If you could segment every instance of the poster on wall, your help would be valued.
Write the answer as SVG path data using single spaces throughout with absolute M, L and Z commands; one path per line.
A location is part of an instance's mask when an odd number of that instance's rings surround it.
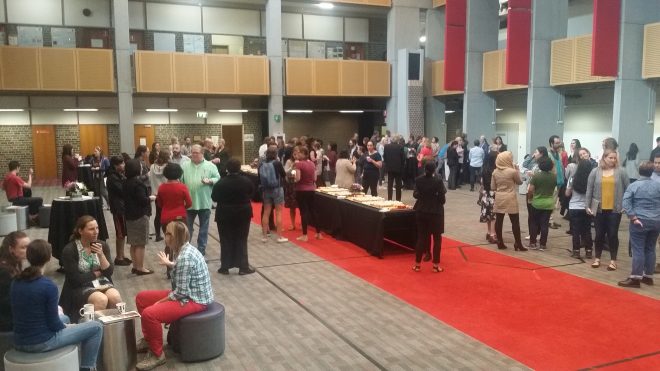
M 61 48 L 76 48 L 76 38 L 75 29 L 71 28 L 59 28 L 53 27 L 51 29 L 52 47 Z
M 42 27 L 17 26 L 18 44 L 20 46 L 43 47 L 43 32 Z
M 175 52 L 176 50 L 175 37 L 175 33 L 154 33 L 154 51 L 162 51 Z
M 297 40 L 289 40 L 289 57 L 298 58 L 306 58 L 307 56 L 307 44 L 305 41 Z
M 204 43 L 204 35 L 187 34 L 183 34 L 183 51 L 186 53 L 202 54 L 205 52 Z
M 310 41 L 307 46 L 308 50 L 308 58 L 325 59 L 326 57 L 326 50 L 325 52 L 326 43 L 324 42 L 318 42 Z

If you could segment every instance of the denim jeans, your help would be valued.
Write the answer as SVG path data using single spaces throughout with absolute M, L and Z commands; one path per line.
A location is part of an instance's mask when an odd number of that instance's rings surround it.
M 595 257 L 600 260 L 605 239 L 607 237 L 611 260 L 617 260 L 618 246 L 619 246 L 618 231 L 621 219 L 621 213 L 609 211 L 600 211 L 596 216 L 594 221 L 596 233 L 595 238 L 595 251 L 596 249 Z
M 643 277 L 652 277 L 655 269 L 656 260 L 655 245 L 660 233 L 660 221 L 656 220 L 640 219 L 644 227 L 630 222 L 630 238 L 632 254 L 632 270 L 631 277 L 639 279 Z
M 89 321 L 80 324 L 70 325 L 59 331 L 52 337 L 44 343 L 29 345 L 16 345 L 15 348 L 20 351 L 31 353 L 41 353 L 50 351 L 61 348 L 68 345 L 73 345 L 80 344 L 81 363 L 79 367 L 88 368 L 95 368 L 103 334 L 103 325 L 97 321 Z
M 197 241 L 197 248 L 203 256 L 205 254 L 208 237 L 208 233 L 209 223 L 211 211 L 210 209 L 199 209 L 201 210 L 187 209 L 187 225 L 189 230 L 191 242 L 194 230 L 194 221 L 196 216 L 200 217 L 199 218 L 199 231 Z
M 470 166 L 470 183 L 471 189 L 474 189 L 475 182 L 480 184 L 482 173 L 482 167 L 474 167 Z

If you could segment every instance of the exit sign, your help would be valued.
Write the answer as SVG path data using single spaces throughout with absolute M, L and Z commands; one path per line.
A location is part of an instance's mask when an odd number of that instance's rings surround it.
M 196 115 L 198 119 L 199 118 L 206 119 L 208 115 L 208 112 L 204 111 L 197 111 Z

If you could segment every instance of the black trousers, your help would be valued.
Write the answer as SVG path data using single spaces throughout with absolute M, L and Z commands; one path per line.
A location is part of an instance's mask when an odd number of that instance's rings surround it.
M 460 163 L 455 165 L 453 165 L 449 166 L 450 171 L 449 175 L 448 184 L 448 188 L 454 190 L 459 184 Z
M 513 234 L 514 234 L 515 244 L 522 247 L 520 228 L 519 219 L 519 214 L 509 214 L 509 218 L 511 222 Z M 499 247 L 504 244 L 503 239 L 503 233 L 502 231 L 503 227 L 504 213 L 496 213 L 496 221 L 495 226 L 498 242 Z
M 475 182 L 480 184 L 481 180 L 482 172 L 482 168 L 480 167 L 474 167 L 470 166 L 470 183 L 471 189 L 474 189 Z
M 537 243 L 537 236 L 540 232 L 540 240 L 539 242 L 541 246 L 545 246 L 547 242 L 549 223 L 550 217 L 552 213 L 552 210 L 545 210 L 537 209 L 531 206 L 532 214 L 532 220 L 530 232 L 530 243 Z
M 249 269 L 248 250 L 248 245 L 247 241 L 250 227 L 250 218 L 243 220 L 228 220 L 221 223 L 216 221 L 220 242 L 220 253 L 221 265 L 220 269 L 238 268 L 242 271 Z
M 403 187 L 401 173 L 399 172 L 394 172 L 390 171 L 387 172 L 388 180 L 387 192 L 388 196 L 388 200 L 392 200 L 393 188 L 394 183 L 396 187 L 396 200 L 400 202 L 402 195 L 402 185 Z
M 160 236 L 161 234 L 161 218 L 162 208 L 157 205 L 156 206 L 156 211 L 153 223 L 155 231 L 156 236 Z
M 371 190 L 371 195 L 373 196 L 377 196 L 377 190 L 379 178 L 379 173 L 373 172 L 365 172 L 363 175 L 362 185 L 366 194 L 368 190 Z
M 430 239 L 433 238 L 432 257 L 432 261 L 435 265 L 439 264 L 442 240 L 442 228 L 440 215 L 421 212 L 416 212 L 417 230 L 418 235 L 416 249 L 416 255 L 415 260 L 418 265 L 421 261 L 423 255 L 429 251 L 431 242 Z
M 585 247 L 585 251 L 591 251 L 593 244 L 591 230 L 591 219 L 584 209 L 569 209 L 570 221 L 570 227 L 572 234 L 572 247 L 573 251 L 579 251 L 581 247 Z
M 607 239 L 611 260 L 617 260 L 618 247 L 619 245 L 618 231 L 622 215 L 621 213 L 612 212 L 611 210 L 604 210 L 606 211 L 601 211 L 596 215 L 594 223 L 596 232 L 595 237 L 595 251 L 596 249 L 595 257 L 600 258 L 604 247 L 605 239 Z
M 31 215 L 39 215 L 39 209 L 43 204 L 43 199 L 40 197 L 18 197 L 20 198 L 15 198 L 11 201 L 13 205 L 18 206 L 28 206 L 28 213 Z
M 296 191 L 296 199 L 300 212 L 301 218 L 301 222 L 303 235 L 307 235 L 308 224 L 310 223 L 316 226 L 318 225 L 315 220 L 313 209 L 314 191 Z M 316 232 L 319 232 L 318 227 Z

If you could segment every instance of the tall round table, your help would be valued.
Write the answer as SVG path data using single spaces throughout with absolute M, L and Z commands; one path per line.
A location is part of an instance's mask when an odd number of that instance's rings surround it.
M 64 247 L 69 241 L 78 218 L 84 215 L 89 215 L 93 217 L 97 220 L 99 231 L 98 239 L 106 241 L 109 237 L 103 211 L 101 199 L 98 197 L 91 197 L 83 196 L 83 198 L 74 199 L 66 198 L 56 198 L 52 201 L 48 236 L 48 240 L 52 247 L 54 257 L 60 259 L 61 253 Z

